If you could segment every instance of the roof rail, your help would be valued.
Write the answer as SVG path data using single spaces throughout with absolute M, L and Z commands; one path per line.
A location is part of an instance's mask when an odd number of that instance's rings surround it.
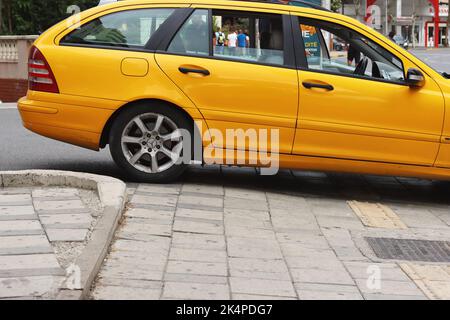
M 256 2 L 263 3 L 275 4 L 286 5 L 291 5 L 305 7 L 319 10 L 331 12 L 331 11 L 319 5 L 305 1 L 299 0 L 233 0 L 236 1 Z

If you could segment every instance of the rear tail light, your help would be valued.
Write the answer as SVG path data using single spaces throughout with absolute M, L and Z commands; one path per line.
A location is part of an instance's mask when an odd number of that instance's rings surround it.
M 59 89 L 55 78 L 50 66 L 41 52 L 34 46 L 31 47 L 29 58 L 29 88 L 30 90 L 47 92 L 52 93 L 59 93 Z

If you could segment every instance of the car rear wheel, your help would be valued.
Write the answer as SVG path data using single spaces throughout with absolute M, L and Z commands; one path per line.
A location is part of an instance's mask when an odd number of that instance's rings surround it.
M 184 146 L 187 142 L 186 133 L 191 133 L 192 124 L 187 117 L 177 110 L 163 104 L 153 104 L 149 105 L 139 104 L 132 108 L 124 110 L 115 120 L 111 128 L 109 140 L 112 157 L 118 166 L 126 171 L 132 180 L 153 183 L 163 183 L 175 180 L 183 173 L 188 164 L 182 162 Z

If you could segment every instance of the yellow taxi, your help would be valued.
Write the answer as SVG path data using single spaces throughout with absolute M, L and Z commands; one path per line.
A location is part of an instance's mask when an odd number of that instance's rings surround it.
M 191 162 L 268 166 L 257 158 L 263 152 L 275 157 L 280 168 L 335 171 L 445 179 L 450 178 L 450 81 L 447 74 L 437 72 L 387 38 L 356 20 L 300 1 L 290 5 L 260 1 L 195 0 L 146 1 L 129 0 L 95 7 L 56 25 L 40 36 L 31 49 L 29 63 L 29 92 L 18 104 L 24 126 L 41 135 L 94 150 L 109 146 L 113 159 L 132 179 L 151 182 L 164 182 L 176 179 Z M 193 146 L 200 144 L 200 152 Z

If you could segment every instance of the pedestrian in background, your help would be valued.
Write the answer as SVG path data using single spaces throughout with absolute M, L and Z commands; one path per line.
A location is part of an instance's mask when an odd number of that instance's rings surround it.
M 236 55 L 237 39 L 238 36 L 234 28 L 232 28 L 231 27 L 230 32 L 227 37 L 227 47 L 228 45 L 230 55 Z

